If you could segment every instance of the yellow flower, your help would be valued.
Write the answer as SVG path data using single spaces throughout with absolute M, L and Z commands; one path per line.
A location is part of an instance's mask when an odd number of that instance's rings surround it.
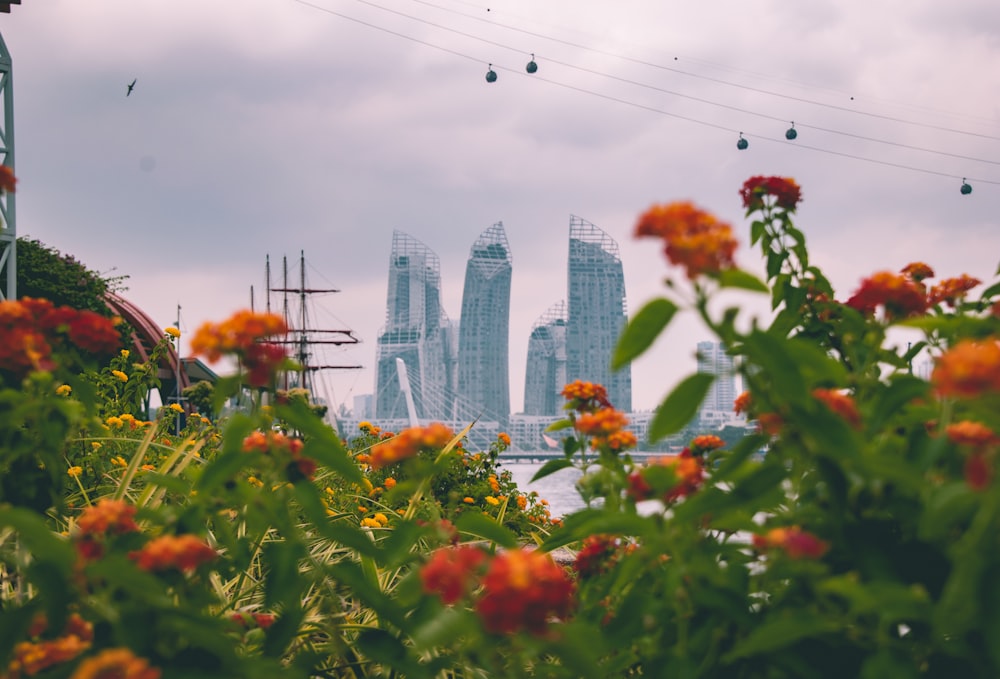
M 469 504 L 474 504 L 475 502 L 474 498 L 468 496 L 463 498 L 463 502 Z
M 381 524 L 375 519 L 370 517 L 366 517 L 361 520 L 360 524 L 362 527 L 377 528 L 381 527 Z
M 83 473 L 83 468 L 79 466 L 72 466 L 67 470 L 67 474 L 72 477 L 78 477 Z
M 176 403 L 172 403 L 167 407 L 171 410 L 177 413 L 182 413 L 184 408 L 180 405 Z
M 164 329 L 164 332 L 171 337 L 176 339 L 180 337 L 181 333 L 179 329 L 175 327 L 171 326 Z
M 125 459 L 121 456 L 116 456 L 110 459 L 113 466 L 127 467 L 127 463 Z
M 106 424 L 110 427 L 121 428 L 123 425 L 123 420 L 119 417 L 115 416 L 111 416 L 106 419 Z
M 126 349 L 122 349 L 121 351 L 120 349 L 120 356 L 123 358 L 128 358 L 130 355 L 130 351 Z
M 128 375 L 121 371 L 117 370 L 112 370 L 111 373 L 112 375 L 122 382 L 127 382 L 129 378 Z
M 92 450 L 96 451 L 100 449 L 103 445 L 99 442 L 95 441 L 91 443 Z
M 62 396 L 69 396 L 72 391 L 72 387 L 67 384 L 61 384 L 56 390 L 57 395 Z
M 381 513 L 375 513 L 372 518 L 381 526 L 385 526 L 388 522 L 388 519 L 385 514 Z
M 495 497 L 491 496 L 487 496 L 486 498 L 485 496 L 485 501 L 489 504 L 494 506 L 498 506 L 501 502 Z
M 250 476 L 247 480 L 250 485 L 259 488 L 263 486 L 263 482 L 254 476 Z

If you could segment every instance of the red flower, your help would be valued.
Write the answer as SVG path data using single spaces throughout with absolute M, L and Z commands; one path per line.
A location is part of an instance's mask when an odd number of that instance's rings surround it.
M 737 243 L 730 226 L 719 220 L 713 215 L 696 207 L 691 202 L 678 202 L 665 205 L 655 205 L 640 217 L 635 229 L 636 237 L 653 236 L 663 239 L 665 255 L 672 264 L 686 267 L 688 279 L 693 279 L 702 274 L 712 274 L 734 266 L 733 257 Z
M 734 403 L 734 412 L 737 414 L 749 414 L 752 403 L 752 397 L 749 391 L 744 391 L 735 398 Z
M 779 207 L 788 211 L 794 211 L 801 198 L 801 189 L 793 179 L 773 176 L 768 177 L 760 176 L 754 176 L 746 181 L 740 191 L 744 207 L 750 210 L 758 210 L 764 206 L 764 196 L 775 196 L 775 204 Z
M 906 275 L 883 271 L 863 280 L 860 287 L 846 304 L 866 315 L 873 315 L 878 306 L 883 306 L 887 320 L 910 317 L 924 312 L 927 307 L 927 299 L 922 286 Z
M 450 605 L 456 602 L 473 588 L 475 571 L 486 561 L 486 554 L 480 549 L 468 546 L 437 549 L 430 559 L 420 570 L 420 576 L 424 591 L 429 594 L 437 594 L 444 604 Z
M 243 353 L 243 362 L 247 370 L 247 383 L 254 387 L 265 387 L 273 383 L 281 366 L 287 358 L 286 350 L 282 346 L 271 343 L 261 342 L 250 345 Z
M 775 528 L 762 535 L 754 535 L 753 540 L 754 547 L 761 551 L 776 549 L 783 551 L 792 559 L 817 559 L 823 556 L 829 548 L 829 544 L 812 534 L 802 530 L 796 526 L 785 528 Z
M 17 180 L 11 168 L 6 165 L 0 165 L 0 191 L 4 191 L 10 193 L 14 193 Z
M 967 484 L 974 490 L 981 491 L 987 488 L 992 478 L 992 468 L 990 463 L 985 454 L 977 451 L 967 457 L 964 466 L 964 473 Z
M 565 570 L 552 561 L 548 554 L 528 549 L 518 549 L 501 553 L 493 559 L 483 580 L 484 593 L 476 605 L 476 610 L 488 632 L 500 634 L 514 633 L 522 629 L 537 635 L 542 634 L 552 618 L 565 618 L 571 611 L 573 604 L 574 586 Z
M 580 577 L 585 578 L 607 572 L 612 566 L 622 547 L 620 539 L 611 535 L 594 535 L 585 538 L 583 544 L 574 561 L 574 568 Z

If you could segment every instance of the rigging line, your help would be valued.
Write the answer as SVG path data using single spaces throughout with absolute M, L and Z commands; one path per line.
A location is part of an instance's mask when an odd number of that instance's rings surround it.
M 494 26 L 497 26 L 533 37 L 549 40 L 556 43 L 633 63 L 711 82 L 801 103 L 805 103 L 859 115 L 942 131 L 1000 141 L 1000 137 L 914 121 L 887 115 L 861 111 L 853 108 L 820 102 L 802 97 L 798 97 L 691 72 L 624 55 L 537 33 L 517 27 L 458 12 L 431 3 L 426 0 L 413 0 L 417 2 Z M 355 1 L 393 13 L 474 39 L 480 38 L 383 7 L 367 0 L 355 0 Z M 524 50 L 515 50 L 522 54 Z M 503 45 L 498 46 L 514 49 Z M 547 57 L 548 61 L 555 61 Z
M 542 55 L 546 61 L 569 68 L 640 87 L 718 107 L 774 121 L 787 122 L 784 118 L 757 112 L 737 106 L 729 105 L 667 89 L 583 67 Z M 893 142 L 836 130 L 799 123 L 799 127 L 813 129 L 839 135 L 927 153 L 936 154 L 982 163 L 1000 165 L 1000 161 L 989 160 L 897 142 Z M 400 16 L 426 25 L 521 54 L 523 51 L 498 42 L 486 39 L 469 33 L 385 7 L 369 0 L 354 0 L 356 2 Z M 638 63 L 687 75 L 693 75 L 679 70 L 642 61 Z M 827 105 L 803 99 L 797 101 L 823 106 Z M 438 7 L 422 0 L 414 0 L 433 7 Z M 585 50 L 591 49 L 584 46 L 568 43 Z M 612 56 L 616 55 L 598 50 L 591 50 Z M 619 57 L 631 61 L 638 61 L 625 57 Z M 721 80 L 716 81 L 738 86 Z M 853 111 L 853 109 L 841 108 L 846 111 Z M 486 21 L 475 17 L 470 17 L 482 21 Z M 954 132 L 948 128 L 940 128 Z M 512 27 L 511 30 L 521 30 Z M 546 37 L 531 33 L 539 37 Z M 922 125 L 922 123 L 911 123 Z
M 736 131 L 735 129 L 620 98 L 552 80 L 538 75 L 534 74 L 528 77 L 554 85 L 607 100 L 642 109 L 731 133 Z M 469 55 L 367 22 L 329 9 L 304 0 L 291 0 L 298 3 L 395 36 L 473 61 L 478 63 L 482 61 Z M 960 175 L 940 172 L 830 150 L 799 143 L 794 146 L 825 153 L 888 166 L 952 178 L 962 178 L 982 183 L 1000 185 L 1000 182 Z M 494 69 L 522 75 L 520 71 L 492 64 Z M 759 138 L 771 141 L 778 141 L 763 135 Z

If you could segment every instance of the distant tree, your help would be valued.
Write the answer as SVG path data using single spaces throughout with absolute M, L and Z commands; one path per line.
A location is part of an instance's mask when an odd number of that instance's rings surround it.
M 81 310 L 89 310 L 108 317 L 113 316 L 113 312 L 105 305 L 104 296 L 108 291 L 117 292 L 125 289 L 123 283 L 128 276 L 105 277 L 89 269 L 71 255 L 66 255 L 36 240 L 17 238 L 17 296 L 47 299 L 57 306 L 67 306 Z
M 192 407 L 193 411 L 213 421 L 217 418 L 214 409 L 214 400 L 213 387 L 212 383 L 206 380 L 201 380 L 182 390 L 182 395 Z

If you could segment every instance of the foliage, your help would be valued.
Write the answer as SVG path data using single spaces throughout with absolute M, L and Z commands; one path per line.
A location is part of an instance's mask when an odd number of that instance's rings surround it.
M 103 300 L 107 292 L 117 292 L 123 289 L 127 276 L 105 276 L 89 269 L 73 256 L 63 254 L 35 239 L 17 238 L 17 282 L 18 296 L 46 299 L 58 306 L 67 306 L 80 310 L 89 310 L 108 317 L 113 315 Z
M 151 423 L 126 411 L 140 397 L 105 389 L 80 375 L 127 373 L 122 355 L 100 370 L 53 328 L 51 361 L 25 353 L 19 373 L 0 373 L 0 432 L 5 476 L 32 493 L 0 496 L 0 676 L 137 677 L 602 677 L 625 676 L 762 677 L 998 676 L 1000 625 L 1000 493 L 993 469 L 1000 439 L 1000 283 L 973 295 L 980 282 L 965 275 L 928 284 L 934 273 L 922 263 L 869 276 L 844 303 L 808 257 L 804 236 L 792 220 L 801 192 L 791 179 L 755 177 L 742 188 L 752 239 L 765 258 L 766 281 L 735 267 L 733 228 L 690 203 L 656 206 L 638 219 L 637 236 L 661 238 L 666 256 L 684 275 L 634 316 L 620 338 L 613 362 L 623 366 L 644 352 L 679 313 L 696 313 L 733 355 L 748 389 L 733 405 L 755 420 L 759 431 L 735 441 L 710 434 L 695 435 L 679 455 L 633 459 L 637 440 L 601 385 L 577 382 L 565 386 L 564 457 L 545 464 L 538 477 L 575 465 L 583 471 L 578 487 L 588 507 L 553 521 L 542 502 L 518 491 L 498 466 L 504 435 L 487 451 L 464 451 L 463 434 L 436 423 L 391 434 L 365 422 L 352 440 L 342 441 L 303 398 L 276 397 L 277 377 L 296 366 L 269 339 L 283 332 L 279 319 L 245 312 L 199 330 L 192 345 L 208 356 L 238 357 L 241 373 L 218 381 L 212 405 L 250 388 L 253 408 L 217 423 L 190 412 L 179 434 L 176 406 Z M 711 385 L 711 376 L 691 375 L 670 392 L 652 420 L 655 437 L 676 436 Z M 747 320 L 738 306 L 715 310 L 720 291 L 771 296 L 772 318 Z M 925 380 L 909 368 L 921 350 L 935 357 L 935 371 Z M 889 337 L 902 329 L 920 338 L 906 350 L 892 345 Z

